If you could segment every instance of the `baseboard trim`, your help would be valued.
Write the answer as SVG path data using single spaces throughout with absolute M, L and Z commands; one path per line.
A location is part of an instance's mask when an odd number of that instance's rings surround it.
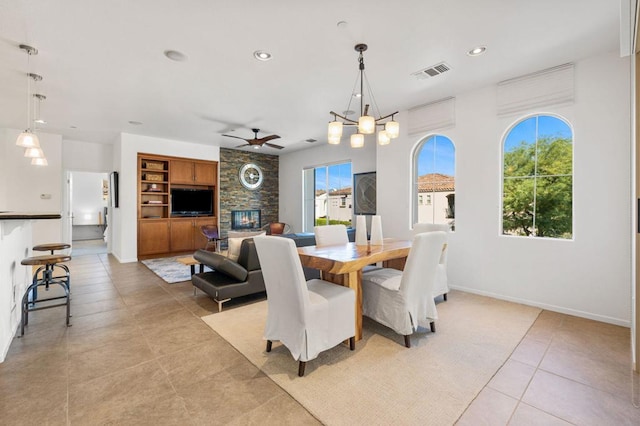
M 457 286 L 449 285 L 450 289 L 458 290 L 466 292 L 508 301 L 536 307 L 560 313 L 584 318 L 606 323 L 622 326 L 627 328 L 631 328 L 631 321 L 592 313 L 559 306 L 513 297 L 462 286 Z

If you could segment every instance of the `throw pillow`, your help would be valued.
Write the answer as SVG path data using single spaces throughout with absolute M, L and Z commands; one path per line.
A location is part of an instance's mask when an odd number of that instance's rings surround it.
M 241 237 L 233 237 L 228 238 L 228 255 L 227 255 L 230 260 L 237 261 L 240 253 L 240 248 L 243 240 L 247 238 L 252 238 L 256 236 L 262 236 L 266 235 L 266 231 L 256 233 L 242 233 L 245 234 L 250 234 L 248 235 L 244 235 Z

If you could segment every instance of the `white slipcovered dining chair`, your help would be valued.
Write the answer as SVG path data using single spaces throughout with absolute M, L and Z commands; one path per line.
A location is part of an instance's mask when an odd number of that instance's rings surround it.
M 317 279 L 306 281 L 295 244 L 292 239 L 273 236 L 254 237 L 254 239 L 264 278 L 267 296 L 268 311 L 264 337 L 267 341 L 266 352 L 271 351 L 273 341 L 278 340 L 287 347 L 295 360 L 299 360 L 298 376 L 303 376 L 306 362 L 316 358 L 320 352 L 331 348 L 348 339 L 351 351 L 355 349 L 355 293 L 352 289 Z
M 446 224 L 416 223 L 413 230 L 413 235 L 420 233 L 441 231 L 446 233 L 446 237 L 445 246 L 441 255 L 436 273 L 433 296 L 436 297 L 442 295 L 444 300 L 447 301 L 447 293 L 449 292 L 447 272 L 448 242 L 448 238 L 450 230 L 450 226 Z
M 411 345 L 410 337 L 419 327 L 429 326 L 432 332 L 435 332 L 435 321 L 437 317 L 437 311 L 432 293 L 439 259 L 446 239 L 446 234 L 442 232 L 419 233 L 414 237 L 411 249 L 407 258 L 404 271 L 389 268 L 385 268 L 363 273 L 362 282 L 363 305 L 362 310 L 364 315 L 392 329 L 399 334 L 404 335 L 405 345 L 408 349 Z
M 349 243 L 349 241 L 346 226 L 342 224 L 333 225 L 315 226 L 314 231 L 316 243 L 317 247 L 323 246 L 345 244 Z

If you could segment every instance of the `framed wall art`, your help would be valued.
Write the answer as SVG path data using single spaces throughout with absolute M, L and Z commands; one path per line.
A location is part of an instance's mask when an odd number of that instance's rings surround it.
M 377 198 L 376 193 L 376 172 L 353 174 L 354 182 L 354 191 L 353 195 L 354 211 L 354 215 L 375 215 Z

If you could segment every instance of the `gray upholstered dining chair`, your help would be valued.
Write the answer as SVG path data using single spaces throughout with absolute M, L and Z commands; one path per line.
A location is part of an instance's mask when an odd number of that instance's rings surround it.
M 447 301 L 447 293 L 449 292 L 447 270 L 448 246 L 448 239 L 450 230 L 450 226 L 446 224 L 417 223 L 414 225 L 413 234 L 415 235 L 419 233 L 441 231 L 446 233 L 447 239 L 445 242 L 445 247 L 442 252 L 436 273 L 433 296 L 436 297 L 442 295 L 444 301 Z
M 363 273 L 362 278 L 362 292 L 363 300 L 362 313 L 366 316 L 404 336 L 405 345 L 408 349 L 411 345 L 410 336 L 421 327 L 429 326 L 432 332 L 435 332 L 435 321 L 437 317 L 437 311 L 432 293 L 438 264 L 447 235 L 443 232 L 418 233 L 414 238 L 404 271 L 389 268 L 385 268 Z
M 317 279 L 306 281 L 294 240 L 273 236 L 253 237 L 262 269 L 267 296 L 268 311 L 264 334 L 267 341 L 266 351 L 271 352 L 273 341 L 279 341 L 287 347 L 294 359 L 299 361 L 298 376 L 304 376 L 306 362 L 316 358 L 320 352 L 338 345 L 345 340 L 349 340 L 351 350 L 355 350 L 355 293 L 352 289 Z

